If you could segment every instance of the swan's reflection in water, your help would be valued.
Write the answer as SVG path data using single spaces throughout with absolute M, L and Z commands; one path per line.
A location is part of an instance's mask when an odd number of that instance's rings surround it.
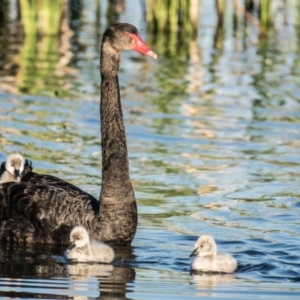
M 134 281 L 135 277 L 135 271 L 133 268 L 125 267 L 119 267 L 111 265 L 101 264 L 87 264 L 79 263 L 77 264 L 71 264 L 67 265 L 67 272 L 69 277 L 73 282 L 73 289 L 77 291 L 92 291 L 97 289 L 98 293 L 97 299 L 103 299 L 107 300 L 114 299 L 126 299 L 126 293 L 130 291 L 127 288 L 127 284 Z M 84 297 L 80 296 L 74 296 L 73 299 L 88 299 L 88 297 Z
M 196 295 L 203 296 L 211 296 L 213 292 L 210 292 L 210 290 L 214 290 L 221 287 L 222 286 L 233 282 L 236 278 L 234 274 L 228 274 L 208 273 L 195 272 L 191 273 L 191 283 L 196 286 L 198 290 L 202 290 L 204 292 L 200 292 Z
M 0 297 L 35 298 L 78 299 L 103 299 L 107 300 L 116 299 L 127 299 L 126 294 L 129 292 L 128 285 L 135 280 L 135 269 L 127 266 L 122 266 L 119 260 L 116 265 L 95 263 L 66 263 L 62 255 L 65 247 L 56 247 L 37 245 L 27 245 L 0 244 Z M 118 257 L 125 258 L 129 258 L 133 256 L 131 247 L 117 251 Z M 53 259 L 53 257 L 60 258 L 62 259 Z

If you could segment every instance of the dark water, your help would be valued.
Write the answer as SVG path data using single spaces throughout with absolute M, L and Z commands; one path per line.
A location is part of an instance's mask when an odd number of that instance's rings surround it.
M 159 56 L 157 62 L 130 52 L 123 53 L 120 75 L 121 92 L 128 143 L 131 174 L 138 202 L 139 214 L 139 227 L 131 248 L 116 250 L 118 259 L 113 265 L 90 264 L 67 264 L 62 257 L 64 249 L 37 245 L 0 245 L 0 296 L 13 298 L 136 299 L 177 299 L 196 298 L 233 299 L 296 299 L 300 294 L 300 196 L 299 192 L 300 180 L 300 70 L 296 34 L 293 26 L 287 26 L 265 42 L 258 39 L 254 28 L 250 27 L 249 36 L 242 41 L 234 36 L 230 22 L 226 25 L 221 47 L 213 47 L 216 33 L 213 1 L 203 1 L 197 41 L 191 41 L 187 55 L 170 56 L 153 48 Z M 36 69 L 32 69 L 24 80 L 21 76 L 26 68 L 21 63 L 18 80 L 11 84 L 9 74 L 2 78 L 0 89 L 0 161 L 5 160 L 7 154 L 17 150 L 33 161 L 35 171 L 59 176 L 95 195 L 99 196 L 101 177 L 101 153 L 99 133 L 99 56 L 97 35 L 107 26 L 101 16 L 99 28 L 95 26 L 93 1 L 86 1 L 82 23 L 76 37 L 84 47 L 84 51 L 75 51 L 77 44 L 71 39 L 70 57 L 65 66 L 61 61 L 68 56 L 50 52 L 49 56 L 55 63 L 45 66 L 41 57 L 36 58 Z M 230 252 L 237 260 L 239 265 L 234 275 L 189 274 L 189 257 L 197 237 L 202 234 L 213 234 L 221 251 Z M 120 20 L 134 22 L 145 36 L 145 26 L 139 3 L 130 2 Z M 18 58 L 30 57 L 24 46 Z

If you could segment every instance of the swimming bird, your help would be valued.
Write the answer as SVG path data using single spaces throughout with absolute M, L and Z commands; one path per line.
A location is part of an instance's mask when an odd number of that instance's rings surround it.
M 29 172 L 19 182 L 0 184 L 0 239 L 4 240 L 34 243 L 68 244 L 70 230 L 75 226 L 81 223 L 87 230 L 90 237 L 98 241 L 127 245 L 131 243 L 137 229 L 137 205 L 130 177 L 126 137 L 123 118 L 118 79 L 118 73 L 122 50 L 133 50 L 156 59 L 156 54 L 152 52 L 139 36 L 137 28 L 127 23 L 118 23 L 105 30 L 102 36 L 100 65 L 101 81 L 100 115 L 101 125 L 102 169 L 102 177 L 101 192 L 99 201 L 94 197 L 75 186 L 63 180 L 53 176 Z
M 202 235 L 196 242 L 194 251 L 191 253 L 190 257 L 197 256 L 191 264 L 191 270 L 200 270 L 206 272 L 216 272 L 233 273 L 237 267 L 237 263 L 235 259 L 231 255 L 227 254 L 217 253 L 217 246 L 213 237 L 209 235 Z
M 81 262 L 85 262 L 89 261 L 110 263 L 114 258 L 114 252 L 112 248 L 107 245 L 89 238 L 89 235 L 86 229 L 82 226 L 75 226 L 72 230 L 70 234 L 70 238 L 71 244 L 64 253 L 64 255 L 67 259 L 74 260 Z
M 32 162 L 27 159 L 26 159 L 24 163 L 24 158 L 21 154 L 17 153 L 13 153 L 8 156 L 6 161 L 1 163 L 0 172 L 0 183 L 12 182 L 16 182 L 20 181 L 22 176 L 23 176 L 28 172 L 32 170 Z

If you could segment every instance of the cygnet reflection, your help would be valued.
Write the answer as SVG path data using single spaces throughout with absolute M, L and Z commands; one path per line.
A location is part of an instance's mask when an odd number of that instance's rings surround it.
M 87 279 L 93 277 L 110 277 L 114 268 L 112 265 L 106 264 L 98 264 L 82 263 L 80 264 L 68 264 L 67 267 L 67 271 L 69 276 L 73 279 Z

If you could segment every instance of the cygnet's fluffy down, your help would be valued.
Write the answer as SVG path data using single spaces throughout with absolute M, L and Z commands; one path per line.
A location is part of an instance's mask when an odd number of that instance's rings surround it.
M 12 153 L 7 157 L 6 161 L 1 164 L 0 171 L 0 183 L 11 182 L 17 182 L 21 180 L 21 177 L 28 173 L 32 171 L 32 164 L 31 160 L 25 159 L 24 161 L 24 157 L 21 154 L 17 153 Z
M 70 234 L 70 239 L 71 243 L 67 250 L 65 251 L 64 255 L 67 259 L 74 260 L 81 262 L 86 262 L 90 261 L 110 263 L 114 258 L 114 252 L 112 248 L 107 245 L 89 238 L 89 235 L 85 227 L 81 226 L 75 226 L 72 230 Z
M 191 264 L 191 270 L 200 270 L 206 272 L 216 272 L 233 273 L 237 267 L 237 263 L 235 259 L 231 255 L 227 254 L 222 254 L 217 252 L 217 247 L 213 237 L 209 235 L 202 235 L 196 242 L 194 251 L 191 253 L 190 257 L 197 256 Z

